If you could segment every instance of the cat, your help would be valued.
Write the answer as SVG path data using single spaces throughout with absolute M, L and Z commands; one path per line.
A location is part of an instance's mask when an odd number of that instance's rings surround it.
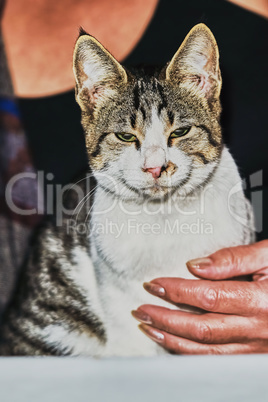
M 242 184 L 235 162 L 223 142 L 220 123 L 221 107 L 220 101 L 221 79 L 218 48 L 213 33 L 203 24 L 197 24 L 189 33 L 170 62 L 165 67 L 150 74 L 145 70 L 126 69 L 93 37 L 82 30 L 75 46 L 73 67 L 76 83 L 76 99 L 80 107 L 91 174 L 87 171 L 76 184 L 77 194 L 71 191 L 66 196 L 64 207 L 73 211 L 73 215 L 65 213 L 61 226 L 52 220 L 47 220 L 36 235 L 34 244 L 22 275 L 15 298 L 7 312 L 1 330 L 1 355 L 40 355 L 145 356 L 166 353 L 163 349 L 142 334 L 131 314 L 132 310 L 145 303 L 168 305 L 145 292 L 141 283 L 162 276 L 192 278 L 185 265 L 189 259 L 205 256 L 223 247 L 247 244 L 254 240 L 252 210 L 242 191 Z M 86 188 L 93 174 L 96 188 Z M 86 197 L 78 199 L 79 188 Z M 91 200 L 84 209 L 85 200 Z

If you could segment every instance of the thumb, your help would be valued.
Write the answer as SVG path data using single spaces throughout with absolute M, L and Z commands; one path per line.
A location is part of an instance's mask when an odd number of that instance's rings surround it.
M 191 273 L 195 276 L 213 280 L 227 279 L 229 278 L 246 275 L 253 274 L 260 270 L 268 267 L 268 239 L 254 244 L 227 248 L 222 249 L 212 254 L 207 257 L 188 261 L 186 265 Z

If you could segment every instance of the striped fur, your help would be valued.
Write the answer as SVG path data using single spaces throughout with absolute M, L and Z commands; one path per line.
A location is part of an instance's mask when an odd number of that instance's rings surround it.
M 221 108 L 219 98 L 221 87 L 218 50 L 215 39 L 207 27 L 201 24 L 192 29 L 171 61 L 161 70 L 128 70 L 121 66 L 97 40 L 82 31 L 74 50 L 74 72 L 76 80 L 76 100 L 80 104 L 89 162 L 96 180 L 94 198 L 92 187 L 88 185 L 88 173 L 75 183 L 85 196 L 81 202 L 69 191 L 65 201 L 73 216 L 65 214 L 60 228 L 55 221 L 47 222 L 39 231 L 23 273 L 16 296 L 7 313 L 1 329 L 0 352 L 4 355 L 70 355 L 110 356 L 151 355 L 164 353 L 162 349 L 141 334 L 130 314 L 131 310 L 144 303 L 156 303 L 155 299 L 143 291 L 142 283 L 161 276 L 191 277 L 185 266 L 187 260 L 207 255 L 223 247 L 253 242 L 252 210 L 243 194 L 241 182 L 236 165 L 222 141 L 220 122 Z M 157 181 L 147 169 L 161 168 Z M 122 141 L 122 134 L 134 135 L 132 142 Z M 194 231 L 198 222 L 210 226 Z M 177 232 L 173 229 L 179 221 L 181 230 Z M 193 227 L 192 231 L 185 233 L 185 227 Z M 70 223 L 74 217 L 75 222 L 70 232 Z M 159 233 L 153 232 L 158 224 Z

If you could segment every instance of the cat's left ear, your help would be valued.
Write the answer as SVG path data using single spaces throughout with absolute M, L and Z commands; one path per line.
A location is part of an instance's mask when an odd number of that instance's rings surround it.
M 76 99 L 82 110 L 94 109 L 96 105 L 102 100 L 110 96 L 123 84 L 127 82 L 127 73 L 117 60 L 93 37 L 82 31 L 82 32 L 75 45 L 73 60 L 73 69 L 76 81 Z
M 219 97 L 221 89 L 221 75 L 219 65 L 219 53 L 216 41 L 212 33 L 205 24 L 198 24 L 190 31 L 169 64 L 166 69 L 166 79 L 171 81 L 176 82 L 198 91 L 208 99 L 217 98 Z

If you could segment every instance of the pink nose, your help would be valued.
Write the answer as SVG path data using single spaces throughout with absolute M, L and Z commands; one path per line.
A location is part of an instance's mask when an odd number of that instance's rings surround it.
M 146 172 L 150 172 L 152 175 L 154 179 L 156 179 L 160 177 L 161 173 L 162 167 L 155 167 L 153 168 L 148 168 L 143 170 Z

